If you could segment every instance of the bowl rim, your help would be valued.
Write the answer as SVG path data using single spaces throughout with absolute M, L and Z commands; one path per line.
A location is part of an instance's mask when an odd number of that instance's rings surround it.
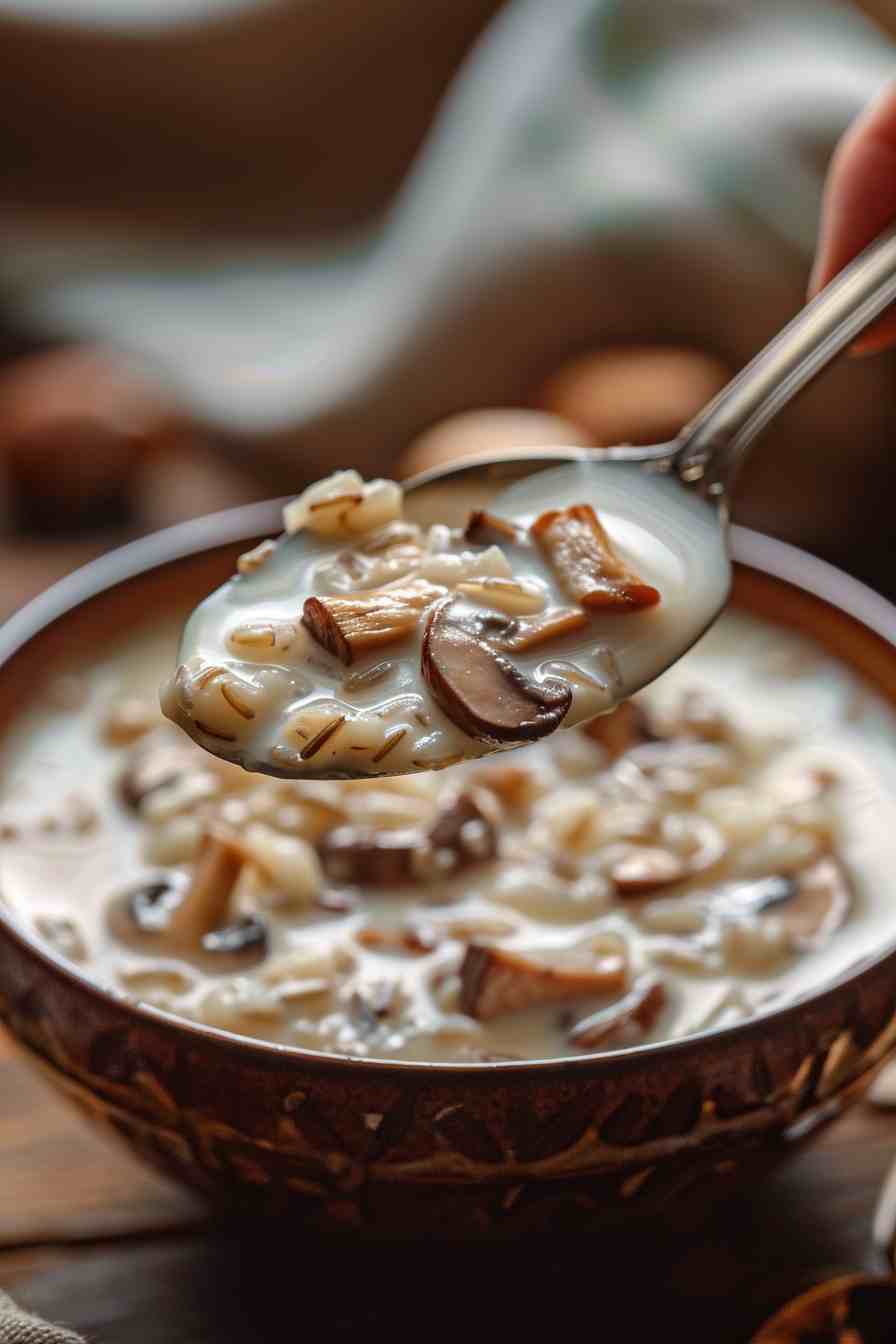
M 888 944 L 852 963 L 832 978 L 744 1021 L 721 1029 L 709 1028 L 683 1037 L 610 1051 L 540 1059 L 473 1061 L 428 1061 L 339 1055 L 252 1037 L 191 1020 L 131 998 L 121 991 L 99 984 L 84 971 L 30 937 L 10 913 L 0 908 L 0 934 L 65 981 L 141 1023 L 207 1041 L 268 1064 L 291 1063 L 319 1071 L 363 1070 L 365 1074 L 452 1080 L 473 1083 L 494 1075 L 561 1074 L 565 1077 L 598 1069 L 612 1071 L 672 1058 L 711 1042 L 715 1047 L 767 1033 L 775 1027 L 801 1017 L 808 1004 L 819 1008 L 865 974 L 896 958 L 896 931 Z M 283 498 L 232 508 L 163 529 L 110 551 L 65 576 L 20 609 L 0 627 L 0 673 L 13 656 L 43 630 L 94 597 L 163 566 L 279 531 Z M 793 545 L 740 526 L 730 528 L 732 561 L 810 594 L 878 636 L 896 652 L 896 605 L 829 563 Z

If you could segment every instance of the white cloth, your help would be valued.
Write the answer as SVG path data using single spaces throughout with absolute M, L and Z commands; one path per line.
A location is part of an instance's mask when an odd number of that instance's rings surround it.
M 896 69 L 893 46 L 855 10 L 821 0 L 603 0 L 518 0 L 501 11 L 462 68 L 414 169 L 382 225 L 353 240 L 309 250 L 139 249 L 64 249 L 52 274 L 35 278 L 25 249 L 8 249 L 0 264 L 17 318 L 46 333 L 105 339 L 132 349 L 163 371 L 203 426 L 279 463 L 284 489 L 340 462 L 382 471 L 414 434 L 449 412 L 489 404 L 519 404 L 537 379 L 570 352 L 618 341 L 684 341 L 710 349 L 738 368 L 801 304 L 814 239 L 824 166 L 839 132 Z M 814 524 L 820 536 L 842 506 L 847 443 L 882 464 L 892 438 L 887 360 L 834 372 L 787 416 L 767 452 L 791 439 L 810 444 L 819 468 L 834 472 Z M 773 530 L 791 534 L 787 468 L 765 481 L 762 520 Z

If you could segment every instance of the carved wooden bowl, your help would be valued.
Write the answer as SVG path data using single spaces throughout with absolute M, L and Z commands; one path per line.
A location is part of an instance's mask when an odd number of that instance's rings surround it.
M 0 913 L 0 1016 L 50 1079 L 84 1110 L 170 1174 L 226 1205 L 298 1212 L 323 1226 L 432 1235 L 507 1235 L 595 1222 L 606 1228 L 663 1210 L 663 1219 L 690 1215 L 732 1183 L 753 1179 L 859 1097 L 896 1042 L 896 918 L 893 943 L 827 986 L 743 1025 L 610 1055 L 541 1062 L 433 1065 L 337 1058 L 251 1040 L 123 1002 L 29 939 Z M 0 728 L 26 702 L 53 663 L 78 646 L 95 647 L 104 629 L 136 627 L 167 607 L 196 599 L 227 576 L 248 539 L 276 530 L 276 509 L 267 505 L 237 510 L 147 538 L 78 571 L 23 610 L 0 633 Z M 736 603 L 769 619 L 806 631 L 851 665 L 876 690 L 896 702 L 896 609 L 839 572 L 788 546 L 735 529 Z

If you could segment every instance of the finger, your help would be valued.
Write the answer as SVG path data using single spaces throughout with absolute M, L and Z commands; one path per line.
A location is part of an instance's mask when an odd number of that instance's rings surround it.
M 890 86 L 862 115 L 843 136 L 832 159 L 825 187 L 817 252 L 809 286 L 810 297 L 825 285 L 869 243 L 896 219 L 896 86 Z M 896 343 L 896 310 L 891 310 L 859 339 L 852 348 L 855 353 L 871 353 Z

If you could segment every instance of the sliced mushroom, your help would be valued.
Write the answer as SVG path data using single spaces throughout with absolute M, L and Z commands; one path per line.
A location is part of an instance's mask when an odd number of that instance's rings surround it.
M 497 835 L 493 822 L 470 792 L 463 792 L 439 812 L 427 835 L 428 848 L 432 851 L 438 869 L 440 856 L 450 856 L 450 864 L 443 858 L 441 866 L 455 871 L 472 863 L 489 862 L 497 855 Z
M 546 736 L 560 725 L 572 702 L 572 689 L 556 679 L 538 683 L 530 680 L 506 658 L 495 651 L 462 622 L 455 599 L 447 598 L 438 604 L 428 617 L 422 644 L 422 672 L 433 696 L 450 719 L 468 735 L 479 740 L 505 742 L 534 740 Z
M 649 719 L 645 710 L 636 700 L 625 700 L 609 713 L 601 715 L 583 726 L 583 732 L 602 746 L 611 762 L 638 745 L 656 740 Z
M 464 539 L 476 545 L 508 544 L 527 545 L 528 539 L 525 530 L 511 522 L 485 510 L 476 510 L 471 512 L 464 533 Z
M 509 622 L 504 630 L 491 636 L 490 643 L 499 651 L 509 653 L 520 653 L 580 631 L 588 625 L 588 618 L 579 608 L 564 608 L 554 607 L 526 619 L 516 619 Z
M 842 865 L 835 857 L 825 856 L 793 876 L 773 876 L 753 881 L 731 883 L 719 889 L 713 897 L 713 907 L 739 915 L 773 914 L 788 935 L 794 948 L 801 950 L 812 950 L 824 944 L 846 919 L 852 903 L 850 882 Z
M 570 1031 L 569 1041 L 581 1049 L 592 1049 L 599 1046 L 609 1050 L 636 1044 L 651 1029 L 666 1004 L 666 991 L 662 981 L 651 975 L 645 975 L 638 980 L 629 992 L 605 1008 L 600 1009 L 577 1022 Z
M 532 525 L 531 533 L 549 561 L 567 593 L 586 608 L 609 608 L 624 611 L 655 605 L 660 601 L 660 593 L 636 574 L 618 554 L 592 507 L 586 503 L 559 510 L 549 510 L 539 516 Z
M 316 641 L 345 664 L 349 665 L 359 656 L 373 649 L 405 639 L 415 630 L 422 612 L 445 593 L 445 589 L 420 578 L 398 580 L 393 583 L 349 597 L 308 597 L 304 604 L 302 621 Z
M 398 886 L 451 876 L 469 866 L 491 860 L 496 855 L 497 839 L 493 824 L 471 794 L 463 793 L 439 813 L 428 832 L 415 827 L 391 830 L 354 825 L 340 826 L 326 833 L 318 842 L 318 854 L 325 874 L 330 881 L 354 885 L 380 887 Z
M 261 919 L 253 914 L 230 919 L 232 894 L 246 857 L 242 847 L 225 833 L 206 831 L 190 879 L 182 881 L 170 874 L 141 884 L 112 906 L 109 917 L 112 933 L 126 941 L 149 936 L 156 944 L 180 955 L 205 958 L 211 968 L 223 971 L 264 958 L 267 950 L 267 930 Z
M 582 998 L 620 993 L 626 987 L 627 967 L 623 946 L 615 953 L 609 950 L 590 964 L 558 957 L 554 960 L 536 958 L 517 951 L 479 944 L 470 944 L 460 967 L 462 1011 L 481 1021 L 520 1011 L 540 1003 L 575 1001 Z
M 318 855 L 327 880 L 342 884 L 379 887 L 401 886 L 416 881 L 415 858 L 422 842 L 421 832 L 415 829 L 378 830 L 372 827 L 345 825 L 327 831 L 318 842 Z
M 172 913 L 183 899 L 185 882 L 173 873 L 156 879 L 152 879 L 136 887 L 127 894 L 127 912 L 133 924 L 141 933 L 156 934 L 163 932 L 167 928 Z
M 212 930 L 202 936 L 202 947 L 204 951 L 217 957 L 223 956 L 238 957 L 243 963 L 247 956 L 256 956 L 260 959 L 266 955 L 268 938 L 266 925 L 257 914 L 245 914 L 221 928 Z

